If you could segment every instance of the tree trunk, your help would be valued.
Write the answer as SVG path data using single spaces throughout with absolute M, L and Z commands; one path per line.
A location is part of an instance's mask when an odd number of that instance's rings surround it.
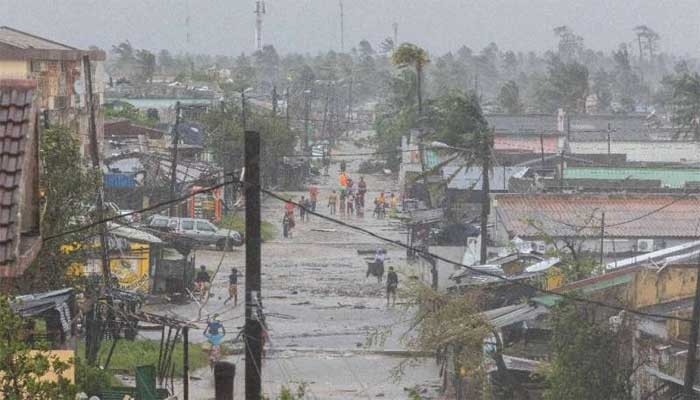
M 641 64 L 643 54 L 643 50 L 642 46 L 641 35 L 638 34 L 637 36 L 638 36 L 639 56 L 639 60 Z
M 489 196 L 490 188 L 489 176 L 490 162 L 490 148 L 486 153 L 481 156 L 484 157 L 482 164 L 482 190 L 481 205 L 480 228 L 481 239 L 480 248 L 480 264 L 485 264 L 487 259 L 488 233 L 487 227 L 490 210 L 490 194 Z
M 422 89 L 421 91 L 422 83 L 422 66 L 420 65 L 416 65 L 417 85 L 417 94 L 418 108 L 419 116 L 422 115 Z

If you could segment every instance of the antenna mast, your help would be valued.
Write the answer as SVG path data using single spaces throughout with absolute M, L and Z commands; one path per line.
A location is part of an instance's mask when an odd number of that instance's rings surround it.
M 398 39 L 398 24 L 399 23 L 395 22 L 392 24 L 394 35 L 393 40 L 394 38 L 394 46 L 397 47 L 399 46 Z
M 340 11 L 340 28 L 341 32 L 340 33 L 341 49 L 341 53 L 344 52 L 344 16 L 343 1 L 341 0 L 339 1 Z
M 256 1 L 256 8 L 255 12 L 256 16 L 256 27 L 255 36 L 256 46 L 256 50 L 262 50 L 262 31 L 263 17 L 266 13 L 266 9 L 264 0 Z

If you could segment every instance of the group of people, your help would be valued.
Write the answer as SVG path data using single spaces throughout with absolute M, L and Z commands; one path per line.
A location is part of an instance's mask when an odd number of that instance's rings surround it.
M 343 169 L 339 176 L 339 195 L 335 190 L 329 195 L 328 206 L 331 215 L 335 215 L 337 211 L 342 215 L 356 215 L 360 217 L 364 215 L 365 201 L 365 196 L 367 192 L 367 184 L 362 176 L 356 186 L 355 183 Z
M 375 198 L 374 203 L 374 210 L 373 215 L 375 218 L 382 219 L 386 216 L 386 210 L 389 209 L 397 211 L 398 207 L 398 197 L 393 193 L 391 193 L 389 198 L 387 199 L 384 192 L 381 192 L 378 197 Z

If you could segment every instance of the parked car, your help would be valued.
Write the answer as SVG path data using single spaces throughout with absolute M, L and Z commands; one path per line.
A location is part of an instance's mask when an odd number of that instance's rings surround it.
M 198 245 L 214 245 L 221 250 L 235 246 L 240 246 L 244 243 L 242 235 L 238 232 L 234 230 L 220 228 L 205 219 L 181 218 L 174 218 L 162 216 L 152 216 L 147 221 L 147 226 L 153 229 L 174 234 L 191 240 Z

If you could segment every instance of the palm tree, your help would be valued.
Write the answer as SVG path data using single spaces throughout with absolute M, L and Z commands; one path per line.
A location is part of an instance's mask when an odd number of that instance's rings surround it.
M 403 43 L 392 53 L 392 63 L 396 65 L 400 68 L 411 66 L 415 69 L 417 81 L 417 90 L 418 110 L 419 114 L 422 114 L 422 79 L 424 66 L 430 62 L 427 51 L 411 43 Z

